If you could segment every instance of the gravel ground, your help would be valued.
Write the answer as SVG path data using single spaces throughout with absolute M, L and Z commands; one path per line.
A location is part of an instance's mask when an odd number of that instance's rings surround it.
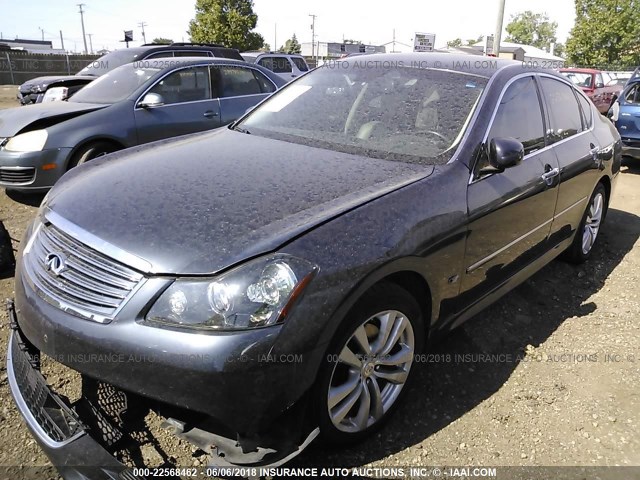
M 453 333 L 417 365 L 417 377 L 401 410 L 381 432 L 358 446 L 337 450 L 314 445 L 293 462 L 294 466 L 392 467 L 416 465 L 537 466 L 640 466 L 640 329 L 638 325 L 640 306 L 635 288 L 638 283 L 640 256 L 640 166 L 623 168 L 602 236 L 591 260 L 580 268 L 556 260 L 517 289 Z M 0 465 L 40 466 L 42 471 L 29 470 L 29 478 L 56 478 L 47 473 L 48 460 L 28 433 L 10 399 L 4 362 L 7 340 L 6 313 L 0 314 L 0 404 Z M 138 453 L 153 465 L 168 460 L 181 466 L 201 465 L 205 458 L 203 453 L 162 433 L 156 442 L 148 442 Z M 20 239 L 41 198 L 18 195 L 0 190 L 0 216 L 14 239 Z M 15 88 L 0 87 L 0 107 L 15 106 Z M 57 389 L 71 384 L 69 374 L 61 370 L 53 372 L 50 381 Z M 13 296 L 13 279 L 0 280 L 0 299 Z M 156 431 L 159 421 L 149 414 L 146 429 Z M 626 478 L 638 478 L 640 469 L 632 470 Z M 171 451 L 169 457 L 162 457 L 161 450 Z

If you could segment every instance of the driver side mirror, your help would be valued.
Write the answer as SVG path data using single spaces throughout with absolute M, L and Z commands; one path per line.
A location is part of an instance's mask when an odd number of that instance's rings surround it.
M 157 107 L 164 105 L 164 101 L 163 97 L 159 94 L 155 93 L 147 93 L 142 99 L 139 103 L 138 106 L 141 108 L 147 109 Z
M 492 138 L 489 145 L 488 159 L 492 169 L 497 172 L 501 172 L 506 169 L 520 164 L 524 157 L 524 147 L 522 143 L 512 137 Z

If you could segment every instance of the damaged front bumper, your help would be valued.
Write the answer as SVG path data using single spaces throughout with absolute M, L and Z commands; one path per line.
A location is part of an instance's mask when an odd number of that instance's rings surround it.
M 40 353 L 22 334 L 18 325 L 15 308 L 12 301 L 7 301 L 7 308 L 11 330 L 7 356 L 7 373 L 9 385 L 17 407 L 34 437 L 43 450 L 65 479 L 118 480 L 135 480 L 134 470 L 114 457 L 104 434 L 105 418 L 94 401 L 84 398 L 72 404 L 51 389 L 39 369 Z M 202 420 L 202 416 L 187 417 L 181 418 L 165 417 L 163 427 L 178 437 L 189 442 L 209 454 L 208 465 L 212 467 L 278 467 L 299 454 L 318 435 L 319 429 L 307 428 L 300 442 L 292 442 L 291 438 L 278 439 L 278 433 L 244 438 L 238 435 L 235 439 L 213 433 L 207 426 L 211 424 L 205 420 L 198 423 L 195 419 Z M 285 422 L 299 429 L 304 429 L 304 403 L 292 410 Z M 112 391 L 125 398 L 124 405 L 126 410 L 126 393 L 109 386 Z M 122 433 L 114 431 L 109 435 L 118 439 Z

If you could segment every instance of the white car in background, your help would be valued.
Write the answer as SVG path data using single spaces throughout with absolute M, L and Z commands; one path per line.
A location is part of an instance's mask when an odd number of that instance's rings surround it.
M 309 67 L 303 56 L 295 54 L 290 54 L 270 52 L 250 51 L 241 53 L 244 60 L 251 63 L 255 63 L 272 71 L 281 77 L 289 81 L 308 71 Z

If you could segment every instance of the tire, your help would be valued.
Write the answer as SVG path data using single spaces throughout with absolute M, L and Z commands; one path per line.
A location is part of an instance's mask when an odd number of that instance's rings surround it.
M 572 243 L 563 255 L 564 259 L 572 263 L 579 264 L 585 262 L 591 255 L 603 223 L 605 219 L 608 206 L 608 201 L 605 186 L 599 182 L 590 198 Z
M 414 298 L 405 290 L 395 284 L 385 283 L 374 287 L 362 297 L 349 313 L 343 327 L 335 336 L 322 365 L 312 393 L 313 414 L 320 428 L 321 438 L 328 445 L 341 445 L 360 441 L 382 426 L 400 403 L 410 381 L 413 377 L 411 368 L 415 354 L 420 353 L 424 340 L 424 328 L 420 307 Z M 361 346 L 364 342 L 372 348 L 368 352 Z M 388 331 L 379 327 L 389 324 Z M 385 342 L 384 330 L 388 332 Z
M 68 170 L 96 158 L 118 150 L 112 143 L 104 141 L 98 141 L 86 145 L 80 148 L 73 156 L 69 163 Z

